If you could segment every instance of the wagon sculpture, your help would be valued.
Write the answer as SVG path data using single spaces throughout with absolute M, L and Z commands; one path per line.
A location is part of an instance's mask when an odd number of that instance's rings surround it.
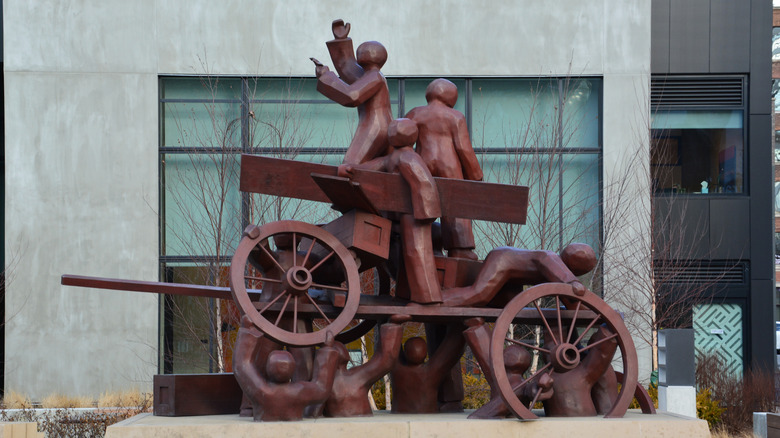
M 494 375 L 502 398 L 519 419 L 538 418 L 517 396 L 518 389 L 544 373 L 561 372 L 575 368 L 593 344 L 584 345 L 585 336 L 596 327 L 606 324 L 617 343 L 623 372 L 619 374 L 620 391 L 607 417 L 623 417 L 637 390 L 637 359 L 632 339 L 619 314 L 593 293 L 576 294 L 570 284 L 546 283 L 524 289 L 523 285 L 509 283 L 502 289 L 515 296 L 503 307 L 452 307 L 440 305 L 413 305 L 406 299 L 387 294 L 388 286 L 382 286 L 378 295 L 361 294 L 359 272 L 377 268 L 383 281 L 391 245 L 392 221 L 375 213 L 379 211 L 411 212 L 408 189 L 400 175 L 358 170 L 351 180 L 336 176 L 336 167 L 332 166 L 249 155 L 243 155 L 241 167 L 241 191 L 328 202 L 346 213 L 333 222 L 320 226 L 289 220 L 248 227 L 233 257 L 230 269 L 231 289 L 179 284 L 118 280 L 66 275 L 61 280 L 65 285 L 234 299 L 241 310 L 265 335 L 286 346 L 303 347 L 323 345 L 328 332 L 335 333 L 338 341 L 348 343 L 367 333 L 376 323 L 394 315 L 408 315 L 413 321 L 441 323 L 479 318 L 495 323 L 490 344 L 490 374 Z M 445 211 L 461 217 L 524 223 L 528 188 L 479 182 L 436 179 Z M 514 343 L 550 356 L 548 362 L 512 386 L 504 365 L 503 348 Z M 442 288 L 456 287 L 471 283 L 479 270 L 481 262 L 436 256 Z M 513 324 L 536 326 L 553 336 L 546 343 L 538 345 L 510 336 Z M 493 199 L 512 199 L 511 203 L 496 205 Z M 647 410 L 652 409 L 639 390 L 640 400 Z
M 426 203 L 435 207 L 433 217 L 461 218 L 525 224 L 529 188 L 431 175 L 423 163 L 415 176 L 403 166 L 420 158 L 410 148 L 418 138 L 414 122 L 371 121 L 368 112 L 389 111 L 389 102 L 381 92 L 387 87 L 376 65 L 371 64 L 384 48 L 373 41 L 363 52 L 358 48 L 359 70 L 350 71 L 349 64 L 354 62 L 348 25 L 337 19 L 332 27 L 336 39 L 328 43 L 339 77 L 315 60 L 320 91 L 340 103 L 359 107 L 361 120 L 346 159 L 365 144 L 373 148 L 379 139 L 386 143 L 376 152 L 365 152 L 384 160 L 372 166 L 368 156 L 358 159 L 348 168 L 250 155 L 242 155 L 240 191 L 329 203 L 342 215 L 324 226 L 289 220 L 247 226 L 231 261 L 229 288 L 108 279 L 65 275 L 61 282 L 67 285 L 233 299 L 252 330 L 286 348 L 317 348 L 338 342 L 349 343 L 388 319 L 437 324 L 492 324 L 492 335 L 471 348 L 481 350 L 481 366 L 499 395 L 489 403 L 504 406 L 521 420 L 538 418 L 532 411 L 543 389 L 539 382 L 552 376 L 565 382 L 567 374 L 585 367 L 599 345 L 615 343 L 622 372 L 616 372 L 618 388 L 602 413 L 606 417 L 623 417 L 635 394 L 644 412 L 654 411 L 648 397 L 637 384 L 638 364 L 633 341 L 619 314 L 578 282 L 523 284 L 522 278 L 505 280 L 481 305 L 453 305 L 435 296 L 417 300 L 409 279 L 418 261 L 435 270 L 433 281 L 443 294 L 469 286 L 487 271 L 488 262 L 442 254 L 428 238 L 410 240 L 397 230 L 404 217 L 416 217 Z M 509 375 L 504 350 L 524 348 L 540 359 L 537 367 L 519 375 Z M 360 273 L 374 269 L 380 285 L 376 294 L 361 293 Z M 535 327 L 536 339 L 527 339 L 514 335 L 518 325 Z M 557 403 L 566 405 L 565 390 L 558 389 L 552 396 Z M 360 127 L 373 123 L 380 137 L 371 137 Z M 261 383 L 244 383 L 244 392 L 257 390 Z M 400 251 L 417 251 L 417 258 L 401 256 Z M 390 278 L 396 280 L 395 294 L 390 294 Z M 430 221 L 425 222 L 424 231 L 429 233 Z M 601 327 L 603 335 L 592 336 Z M 367 88 L 373 95 L 361 94 Z

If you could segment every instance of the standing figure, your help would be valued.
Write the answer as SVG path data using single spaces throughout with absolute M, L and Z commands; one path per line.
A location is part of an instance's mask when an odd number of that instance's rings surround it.
M 357 129 L 344 158 L 344 163 L 358 164 L 386 154 L 388 149 L 387 128 L 392 118 L 389 91 L 385 77 L 380 70 L 387 60 L 387 51 L 383 45 L 375 41 L 368 41 L 360 45 L 354 55 L 352 40 L 347 36 L 351 27 L 342 20 L 334 20 L 332 27 L 334 39 L 326 43 L 338 75 L 314 59 L 316 65 L 315 74 L 318 80 L 317 90 L 326 97 L 344 106 L 357 107 L 359 118 Z
M 382 324 L 380 328 L 380 344 L 375 347 L 375 353 L 367 363 L 347 369 L 349 354 L 343 344 L 336 342 L 335 347 L 339 353 L 337 361 L 335 376 L 331 394 L 324 406 L 324 416 L 331 417 L 373 416 L 373 412 L 367 397 L 371 397 L 369 391 L 372 385 L 390 371 L 398 358 L 403 331 L 403 326 L 398 323 L 412 319 L 407 316 L 393 316 L 388 323 Z
M 418 124 L 419 133 L 416 150 L 426 164 L 432 176 L 479 181 L 483 180 L 483 174 L 470 140 L 465 116 L 454 108 L 458 95 L 457 87 L 450 81 L 441 78 L 433 81 L 428 85 L 425 96 L 428 104 L 411 110 L 406 116 Z M 441 217 L 443 245 L 448 252 L 448 256 L 476 259 L 474 252 L 475 244 L 470 219 Z
M 437 396 L 439 387 L 449 371 L 459 360 L 463 353 L 464 341 L 461 324 L 454 324 L 449 327 L 447 335 L 436 351 L 426 363 L 425 359 L 428 354 L 426 341 L 419 337 L 410 338 L 405 342 L 402 354 L 398 362 L 391 372 L 392 388 L 392 413 L 434 413 L 439 412 L 438 400 Z
M 417 139 L 418 131 L 416 123 L 408 119 L 401 118 L 393 121 L 388 128 L 388 140 L 392 150 L 389 155 L 379 157 L 359 165 L 343 164 L 339 167 L 339 176 L 350 176 L 354 169 L 400 173 L 409 184 L 414 213 L 413 215 L 405 214 L 400 215 L 400 226 L 404 267 L 409 285 L 411 301 L 424 304 L 442 302 L 442 295 L 436 269 L 431 229 L 431 222 L 441 214 L 439 197 L 434 178 L 412 147 Z M 418 214 L 419 210 L 426 213 Z
M 302 419 L 307 406 L 323 403 L 329 396 L 333 382 L 337 352 L 332 346 L 334 337 L 329 333 L 325 346 L 317 350 L 314 360 L 313 378 L 309 381 L 292 381 L 296 366 L 295 360 L 290 352 L 283 350 L 273 350 L 267 356 L 265 376 L 255 363 L 264 336 L 245 315 L 241 321 L 241 325 L 234 348 L 233 366 L 236 379 L 253 406 L 255 421 L 289 421 Z

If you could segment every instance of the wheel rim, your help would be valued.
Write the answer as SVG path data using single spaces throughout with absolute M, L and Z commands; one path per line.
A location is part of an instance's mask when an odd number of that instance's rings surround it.
M 309 346 L 325 343 L 327 331 L 336 335 L 350 323 L 359 305 L 359 281 L 357 267 L 351 254 L 335 237 L 318 227 L 299 221 L 278 221 L 258 227 L 248 227 L 233 257 L 230 270 L 231 290 L 239 309 L 262 331 L 277 342 L 292 346 Z M 346 293 L 346 303 L 334 319 L 327 305 L 319 304 L 311 295 L 315 290 Z M 270 276 L 254 268 L 249 257 L 254 249 L 269 267 Z M 247 292 L 259 285 L 263 291 L 258 310 Z M 314 308 L 313 318 L 298 312 L 300 303 Z M 327 271 L 336 273 L 337 281 L 317 281 Z M 310 322 L 315 318 L 325 321 L 320 327 L 314 327 Z M 311 325 L 314 331 L 302 332 L 298 329 L 303 325 Z M 280 306 L 281 310 L 274 315 L 273 309 Z
M 610 410 L 604 417 L 610 418 L 623 416 L 631 402 L 637 382 L 638 366 L 633 341 L 624 324 L 620 315 L 594 294 L 588 292 L 582 297 L 575 295 L 570 285 L 554 283 L 535 286 L 520 293 L 507 304 L 496 322 L 491 343 L 490 358 L 500 395 L 512 412 L 520 419 L 534 419 L 539 418 L 530 410 L 539 396 L 538 390 L 529 407 L 522 403 L 515 391 L 539 378 L 544 374 L 550 374 L 554 371 L 563 372 L 576 368 L 584 352 L 598 344 L 579 346 L 591 329 L 599 324 L 605 324 L 612 333 L 597 343 L 616 339 L 624 370 L 618 395 Z M 503 352 L 506 344 L 519 345 L 527 349 L 536 351 L 539 356 L 545 354 L 550 358 L 549 362 L 540 367 L 532 374 L 528 373 L 518 385 L 516 381 L 514 390 L 506 372 Z M 530 343 L 508 337 L 512 320 L 524 309 L 531 309 L 532 313 L 536 313 L 541 322 L 538 326 L 550 334 L 551 346 Z M 553 302 L 553 311 L 542 311 L 541 301 Z M 571 318 L 572 324 L 565 326 L 562 314 L 567 310 L 574 311 L 565 313 Z M 586 320 L 581 316 L 587 310 L 596 316 Z M 572 304 L 573 310 L 562 307 L 562 299 Z M 585 330 L 576 327 L 587 323 Z

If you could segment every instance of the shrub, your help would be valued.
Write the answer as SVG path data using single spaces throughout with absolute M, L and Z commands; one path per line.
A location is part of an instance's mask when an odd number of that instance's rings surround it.
M 720 423 L 723 412 L 723 408 L 720 407 L 720 402 L 712 397 L 711 391 L 707 388 L 697 391 L 696 402 L 697 417 L 708 422 L 710 430 L 712 430 Z
M 761 369 L 748 369 L 742 377 L 729 372 L 728 368 L 722 359 L 714 355 L 700 355 L 697 359 L 696 377 L 697 385 L 700 392 L 707 388 L 711 393 L 712 400 L 717 401 L 722 410 L 720 427 L 732 435 L 737 435 L 752 430 L 752 412 L 773 412 L 775 405 L 775 380 L 773 372 Z
M 83 411 L 77 411 L 71 408 L 61 407 L 54 409 L 33 409 L 29 406 L 24 406 L 12 412 L 4 409 L 0 411 L 0 421 L 11 422 L 15 421 L 24 422 L 37 422 L 39 431 L 44 433 L 46 438 L 64 438 L 69 437 L 102 438 L 108 426 L 143 412 L 150 412 L 152 404 L 152 398 L 150 394 L 143 394 L 139 392 L 134 405 L 127 404 L 115 409 L 99 409 Z M 20 400 L 29 402 L 28 398 L 15 394 L 10 399 L 7 393 L 3 401 L 6 407 L 20 404 Z M 59 396 L 50 396 L 44 399 L 49 403 L 53 403 L 58 400 L 67 404 L 73 404 L 75 399 Z
M 482 374 L 477 375 L 467 372 L 463 374 L 464 394 L 463 407 L 466 409 L 477 409 L 481 407 L 490 400 L 491 391 L 488 383 Z

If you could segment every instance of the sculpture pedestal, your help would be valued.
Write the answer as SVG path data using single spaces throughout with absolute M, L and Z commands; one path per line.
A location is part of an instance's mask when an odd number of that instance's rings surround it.
M 706 421 L 665 413 L 650 415 L 642 414 L 638 411 L 629 411 L 623 419 L 604 419 L 600 417 L 551 418 L 522 422 L 514 419 L 498 420 L 466 420 L 466 414 L 400 415 L 378 412 L 374 417 L 341 419 L 325 418 L 295 422 L 279 422 L 257 423 L 248 418 L 231 415 L 184 417 L 156 417 L 149 414 L 141 414 L 109 427 L 105 438 L 181 438 L 207 436 L 217 438 L 257 437 L 261 436 L 295 438 L 333 437 L 346 438 L 413 438 L 443 436 L 456 437 L 514 437 L 521 438 L 563 436 L 592 437 L 597 438 L 616 437 L 655 438 L 660 436 L 711 437 Z

